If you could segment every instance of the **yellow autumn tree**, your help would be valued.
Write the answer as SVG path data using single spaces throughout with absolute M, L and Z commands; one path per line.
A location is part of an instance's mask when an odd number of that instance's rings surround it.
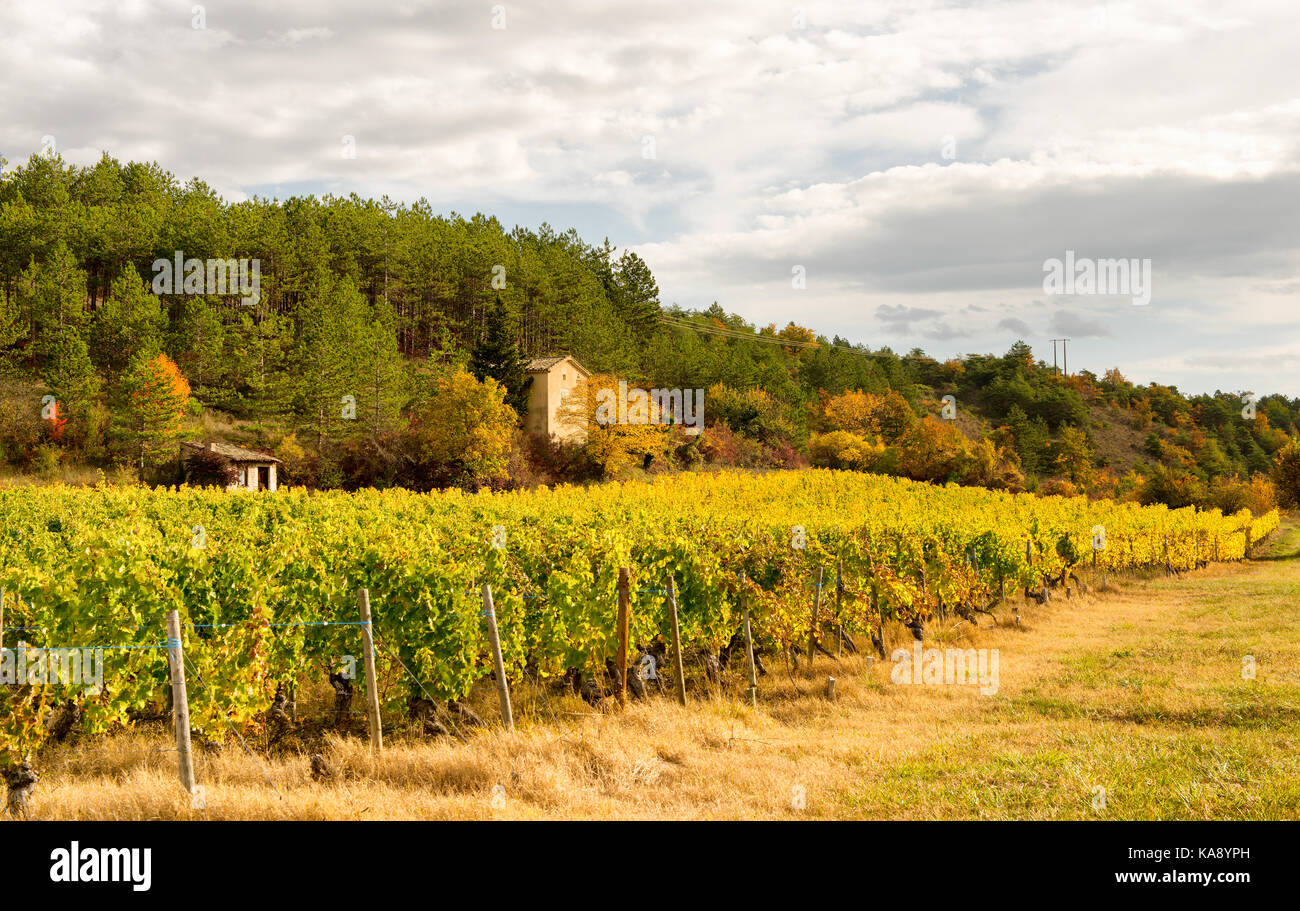
M 433 395 L 424 409 L 413 421 L 416 455 L 430 481 L 437 485 L 467 481 L 474 485 L 490 484 L 505 479 L 511 453 L 512 435 L 517 418 L 505 401 L 505 389 L 491 377 L 481 381 L 462 369 L 436 382 Z
M 949 422 L 926 416 L 910 428 L 903 436 L 900 442 L 902 473 L 911 479 L 939 482 L 955 479 L 968 452 L 966 438 Z
M 1057 445 L 1054 466 L 1057 472 L 1081 489 L 1088 489 L 1095 477 L 1092 452 L 1085 434 L 1076 427 L 1066 425 L 1062 430 L 1060 440 Z
M 812 464 L 819 467 L 867 471 L 882 471 L 886 460 L 886 448 L 881 444 L 858 434 L 842 430 L 834 430 L 821 434 L 812 434 L 809 443 L 809 456 Z
M 916 424 L 917 418 L 905 399 L 894 390 L 883 395 L 854 391 L 826 398 L 822 405 L 822 412 L 825 423 L 831 430 L 841 430 L 869 439 L 879 437 L 886 445 L 895 443 Z
M 833 430 L 846 432 L 861 437 L 870 438 L 879 433 L 879 424 L 876 418 L 880 397 L 860 391 L 851 391 L 835 396 L 828 397 L 823 406 L 823 415 L 828 426 Z
M 568 426 L 580 429 L 584 437 L 581 445 L 585 453 L 606 477 L 614 477 L 634 467 L 646 465 L 666 455 L 672 440 L 672 430 L 667 416 L 660 415 L 657 405 L 645 392 L 626 385 L 620 387 L 620 378 L 607 374 L 596 374 L 582 381 L 567 395 L 557 411 L 557 419 Z
M 791 322 L 786 327 L 776 334 L 778 338 L 796 343 L 799 347 L 811 344 L 816 344 L 816 334 L 811 330 Z

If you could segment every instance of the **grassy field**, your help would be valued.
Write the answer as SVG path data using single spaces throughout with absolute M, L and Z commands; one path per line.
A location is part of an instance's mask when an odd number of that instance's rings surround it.
M 363 739 L 329 736 L 321 749 L 333 775 L 313 781 L 307 750 L 248 754 L 235 739 L 197 757 L 197 775 L 206 790 L 206 809 L 195 809 L 176 783 L 175 753 L 165 726 L 54 748 L 41 757 L 33 809 L 35 818 L 147 819 L 151 818 L 472 819 L 514 818 L 823 819 L 1295 819 L 1300 813 L 1300 529 L 1288 522 L 1249 565 L 1217 566 L 1178 577 L 1125 580 L 1114 592 L 1038 605 L 1016 603 L 978 627 L 930 627 L 926 644 L 998 649 L 997 694 L 982 696 L 974 686 L 893 684 L 890 662 L 822 659 L 791 674 L 778 665 L 760 680 L 760 707 L 744 706 L 736 678 L 727 694 L 696 693 L 686 709 L 666 697 L 599 712 L 573 696 L 544 695 L 529 683 L 515 685 L 517 734 L 477 728 L 463 739 L 419 740 L 394 730 L 382 759 L 373 760 Z M 492 692 L 486 687 L 475 694 L 474 706 L 490 723 L 498 717 Z M 902 628 L 887 631 L 893 644 L 910 649 L 912 638 Z M 837 701 L 824 698 L 826 676 L 837 677 Z M 1255 677 L 1243 678 L 1244 657 L 1254 658 Z

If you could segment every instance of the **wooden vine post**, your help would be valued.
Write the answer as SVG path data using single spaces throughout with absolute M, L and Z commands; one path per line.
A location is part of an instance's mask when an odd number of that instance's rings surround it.
M 874 569 L 874 562 L 870 556 L 868 556 L 867 563 L 867 571 L 870 582 L 870 596 L 871 614 L 872 620 L 877 621 L 881 620 L 880 610 L 878 581 Z M 880 633 L 879 628 L 876 633 Z
M 747 600 L 744 593 L 745 574 L 741 573 L 740 577 L 741 589 L 739 595 L 741 600 L 747 649 L 749 676 L 749 685 L 747 693 L 751 706 L 757 706 L 757 687 L 756 666 L 753 643 L 752 631 Z
M 357 593 L 363 637 L 363 649 L 367 691 L 367 703 L 371 744 L 376 755 L 382 751 L 382 732 L 379 708 L 379 700 L 374 649 L 373 627 L 368 588 L 360 588 Z
M 628 568 L 624 567 L 619 569 L 618 590 L 618 648 L 616 665 L 618 672 L 618 686 L 617 697 L 620 707 L 625 706 L 627 697 L 627 664 L 630 605 L 630 588 Z
M 836 574 L 835 605 L 837 621 L 837 658 L 843 658 L 843 626 L 842 603 L 842 558 L 837 559 Z
M 484 582 L 482 589 L 483 615 L 487 623 L 489 637 L 493 652 L 495 674 L 503 722 L 508 731 L 514 731 L 514 725 L 508 685 L 490 585 Z
M 166 645 L 169 659 L 173 717 L 177 749 L 180 782 L 187 793 L 192 794 L 195 786 L 191 748 L 190 721 L 178 611 L 169 611 L 166 615 L 167 640 Z
M 824 567 L 818 566 L 817 579 L 814 597 L 814 602 L 810 627 L 807 656 L 811 667 L 815 655 L 816 635 L 819 619 L 819 612 L 821 600 L 824 575 Z
M 670 613 L 672 644 L 676 666 L 676 674 L 679 703 L 683 706 L 687 705 L 684 675 L 684 667 L 680 636 L 675 587 L 674 580 L 670 575 L 666 584 L 667 600 Z

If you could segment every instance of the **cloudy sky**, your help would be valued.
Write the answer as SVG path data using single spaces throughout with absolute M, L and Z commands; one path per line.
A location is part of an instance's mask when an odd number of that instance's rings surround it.
M 14 166 L 52 137 L 58 151 L 74 163 L 91 163 L 106 149 L 120 159 L 155 160 L 183 179 L 199 175 L 229 199 L 334 192 L 430 201 L 436 210 L 493 213 L 508 224 L 551 224 L 639 251 L 656 273 L 664 304 L 721 305 L 759 324 L 797 322 L 859 342 L 944 355 L 1003 350 L 1022 337 L 1050 362 L 1052 337 L 1069 337 L 1070 366 L 1177 384 L 1186 391 L 1300 392 L 1300 21 L 1294 0 L 943 3 L 924 0 L 794 4 L 753 0 L 383 3 L 136 0 L 90 3 L 0 0 L 0 153 Z M 1151 301 L 1136 307 L 1128 295 L 1046 294 L 1043 263 L 1070 252 L 1079 260 L 1151 260 Z

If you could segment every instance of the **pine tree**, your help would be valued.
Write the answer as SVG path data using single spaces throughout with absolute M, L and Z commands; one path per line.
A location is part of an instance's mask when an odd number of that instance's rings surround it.
M 58 240 L 44 263 L 33 261 L 22 277 L 19 298 L 27 310 L 36 335 L 35 351 L 48 363 L 58 355 L 64 332 L 70 330 L 81 331 L 84 320 L 86 289 L 85 273 L 79 268 L 75 256 L 62 240 Z
M 620 315 L 632 329 L 644 336 L 652 334 L 657 325 L 661 312 L 657 285 L 647 264 L 636 253 L 626 252 L 619 259 L 614 303 Z
M 402 407 L 408 400 L 408 378 L 406 366 L 397 344 L 396 319 L 391 308 L 381 300 L 377 301 L 370 321 L 362 335 L 358 363 L 360 382 L 358 421 L 364 433 L 375 441 L 396 423 Z
M 518 344 L 511 330 L 509 319 L 499 294 L 492 308 L 488 311 L 485 331 L 472 352 L 469 371 L 481 382 L 490 377 L 502 385 L 506 391 L 506 403 L 520 416 L 525 415 L 532 378 L 526 374 Z
M 1049 431 L 1041 416 L 1031 420 L 1023 409 L 1018 405 L 1012 405 L 1006 419 L 1006 426 L 1010 428 L 1015 442 L 1015 448 L 1026 473 L 1037 473 L 1046 467 Z
M 44 374 L 45 381 L 57 401 L 57 412 L 60 418 L 66 418 L 72 415 L 83 415 L 98 393 L 100 385 L 88 352 L 87 344 L 75 330 L 69 329 L 58 334 L 51 345 L 50 362 Z
M 368 383 L 363 369 L 366 355 L 374 349 L 367 342 L 368 307 L 364 298 L 349 280 L 334 280 L 322 272 L 315 290 L 301 308 L 302 328 L 294 350 L 294 367 L 297 381 L 293 390 L 293 406 L 305 426 L 313 432 L 318 454 L 341 430 L 356 431 L 357 424 L 350 423 L 364 418 L 358 405 Z
M 136 354 L 151 357 L 159 353 L 166 320 L 157 301 L 133 267 L 125 266 L 113 281 L 108 298 L 95 313 L 89 331 L 93 359 L 96 365 L 108 377 L 114 379 L 129 367 Z

